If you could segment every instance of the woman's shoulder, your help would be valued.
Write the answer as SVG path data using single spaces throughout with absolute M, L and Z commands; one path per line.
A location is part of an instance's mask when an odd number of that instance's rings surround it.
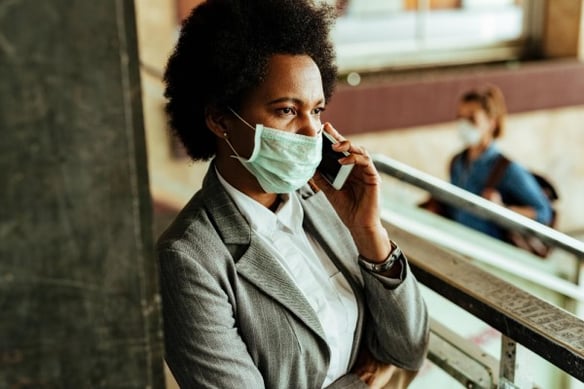
M 157 244 L 158 250 L 179 250 L 185 245 L 192 245 L 199 241 L 207 241 L 210 235 L 215 235 L 209 216 L 204 206 L 204 203 L 200 197 L 200 193 L 197 193 L 185 206 L 168 226 L 158 239 Z
M 198 274 L 198 277 L 203 277 L 202 274 L 210 275 L 213 280 L 224 279 L 233 270 L 234 264 L 233 254 L 228 247 L 239 247 L 236 245 L 226 246 L 221 230 L 217 227 L 217 221 L 204 204 L 196 201 L 188 204 L 168 227 L 158 240 L 156 249 L 160 272 L 173 280 L 178 273 Z

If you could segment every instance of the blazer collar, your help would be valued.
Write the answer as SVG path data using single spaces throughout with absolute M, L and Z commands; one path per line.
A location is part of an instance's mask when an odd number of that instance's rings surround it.
M 201 191 L 205 206 L 211 216 L 214 220 L 215 227 L 225 244 L 249 244 L 251 239 L 251 228 L 243 216 L 239 211 L 231 198 L 221 184 L 217 176 L 214 163 L 211 163 L 204 179 Z
M 206 206 L 222 239 L 233 256 L 238 273 L 298 317 L 309 328 L 323 340 L 326 340 L 322 327 L 314 311 L 304 296 L 285 271 L 258 238 L 254 238 L 251 228 L 219 181 L 213 164 L 211 164 L 203 183 L 202 191 Z M 350 365 L 354 364 L 361 339 L 365 313 L 364 298 L 362 291 L 363 280 L 357 262 L 353 260 L 358 254 L 349 234 L 322 192 L 315 192 L 307 185 L 299 190 L 300 201 L 305 213 L 304 225 L 308 232 L 316 236 L 326 252 L 347 279 L 355 294 L 359 313 Z M 338 239 L 346 235 L 348 239 Z
M 216 228 L 227 248 L 233 256 L 238 273 L 294 314 L 325 341 L 325 336 L 317 316 L 301 292 L 270 252 L 254 234 L 251 228 L 219 181 L 213 164 L 211 164 L 203 182 L 202 193 L 205 200 L 205 206 L 210 214 Z

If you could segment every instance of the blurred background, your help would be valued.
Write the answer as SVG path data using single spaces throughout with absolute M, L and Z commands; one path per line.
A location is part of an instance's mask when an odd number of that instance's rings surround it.
M 455 125 L 457 101 L 466 90 L 492 83 L 502 88 L 510 112 L 506 135 L 498 142 L 502 150 L 530 169 L 548 176 L 560 191 L 558 229 L 573 236 L 584 236 L 584 209 L 579 196 L 584 192 L 584 161 L 580 158 L 584 137 L 581 127 L 584 117 L 584 68 L 580 61 L 583 54 L 581 1 L 573 0 L 418 0 L 351 0 L 336 2 L 340 16 L 333 32 L 340 73 L 339 84 L 324 116 L 355 142 L 367 147 L 371 152 L 384 154 L 445 180 L 449 159 L 462 145 L 458 138 Z M 165 224 L 165 210 L 179 208 L 199 187 L 204 164 L 191 164 L 169 134 L 163 110 L 164 102 L 161 76 L 168 56 L 175 41 L 180 22 L 200 0 L 141 0 L 136 2 L 145 124 L 146 129 L 151 187 L 160 223 Z M 410 188 L 395 188 L 408 201 L 416 203 L 423 195 Z

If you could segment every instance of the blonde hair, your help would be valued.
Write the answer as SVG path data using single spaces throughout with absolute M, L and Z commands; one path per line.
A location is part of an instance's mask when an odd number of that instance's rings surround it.
M 505 101 L 502 91 L 497 86 L 489 85 L 487 87 L 481 90 L 471 90 L 463 94 L 460 100 L 462 102 L 475 102 L 479 104 L 482 109 L 486 112 L 487 116 L 495 121 L 495 127 L 493 133 L 493 138 L 499 138 L 504 134 L 505 126 L 505 120 L 507 112 Z

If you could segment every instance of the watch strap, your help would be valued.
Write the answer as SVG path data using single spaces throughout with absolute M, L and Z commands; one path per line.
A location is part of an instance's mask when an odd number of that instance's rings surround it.
M 372 262 L 371 260 L 360 255 L 358 257 L 358 261 L 361 266 L 367 270 L 376 273 L 384 273 L 392 268 L 396 261 L 398 261 L 402 253 L 401 249 L 392 241 L 390 241 L 391 246 L 391 250 L 387 258 L 383 262 L 377 263 Z

